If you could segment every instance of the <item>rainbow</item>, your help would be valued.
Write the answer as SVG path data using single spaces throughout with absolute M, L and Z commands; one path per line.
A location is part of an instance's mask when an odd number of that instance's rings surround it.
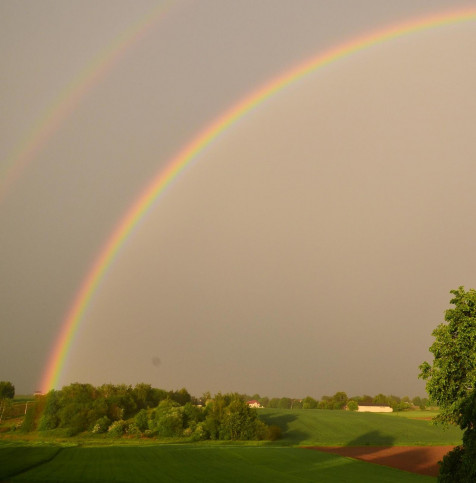
M 397 24 L 357 38 L 327 51 L 295 67 L 256 90 L 233 106 L 207 126 L 167 163 L 166 168 L 160 171 L 127 211 L 101 250 L 83 282 L 63 322 L 43 375 L 41 387 L 44 392 L 57 387 L 70 349 L 84 314 L 105 274 L 128 237 L 157 199 L 179 174 L 214 140 L 238 120 L 287 86 L 322 67 L 370 47 L 403 36 L 442 26 L 476 20 L 476 8 L 472 7 L 468 9 L 442 13 Z
M 67 117 L 71 114 L 90 90 L 102 80 L 136 43 L 140 41 L 165 15 L 171 8 L 172 2 L 166 1 L 161 3 L 125 30 L 106 47 L 97 54 L 91 62 L 81 71 L 77 77 L 60 92 L 54 101 L 35 123 L 31 129 L 7 158 L 4 166 L 0 171 L 0 202 L 4 199 L 13 183 L 58 130 Z

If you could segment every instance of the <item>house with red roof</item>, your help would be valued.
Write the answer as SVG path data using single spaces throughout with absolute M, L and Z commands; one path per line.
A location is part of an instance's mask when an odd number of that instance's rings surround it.
M 249 400 L 251 401 L 247 401 L 248 406 L 251 408 L 262 408 L 261 404 L 256 400 Z

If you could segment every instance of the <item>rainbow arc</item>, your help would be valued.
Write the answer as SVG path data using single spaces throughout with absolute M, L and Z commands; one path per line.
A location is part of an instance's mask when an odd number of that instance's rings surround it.
M 100 251 L 82 284 L 63 322 L 58 336 L 55 342 L 42 378 L 41 387 L 44 392 L 57 387 L 69 352 L 86 311 L 105 274 L 113 262 L 125 241 L 131 234 L 136 226 L 164 191 L 194 159 L 222 133 L 228 129 L 238 120 L 262 104 L 268 99 L 303 77 L 327 65 L 371 47 L 400 37 L 443 26 L 476 20 L 476 7 L 468 9 L 442 13 L 401 23 L 361 36 L 322 53 L 301 64 L 294 67 L 256 90 L 234 105 L 201 131 L 169 161 L 164 169 L 160 171 L 126 212 Z

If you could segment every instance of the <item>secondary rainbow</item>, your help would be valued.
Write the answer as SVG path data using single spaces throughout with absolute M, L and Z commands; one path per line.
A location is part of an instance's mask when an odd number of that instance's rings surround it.
M 158 198 L 176 177 L 215 139 L 238 120 L 269 98 L 290 84 L 324 66 L 374 45 L 406 35 L 437 27 L 476 20 L 476 7 L 462 10 L 447 12 L 394 25 L 362 36 L 324 52 L 297 66 L 251 93 L 216 119 L 204 129 L 170 160 L 165 169 L 161 170 L 128 210 L 99 253 L 82 284 L 63 322 L 43 375 L 41 389 L 45 392 L 58 386 L 60 377 L 69 351 L 84 315 L 98 286 L 120 250 L 124 242 L 131 234 L 134 228 Z
M 64 121 L 75 109 L 88 92 L 103 79 L 126 53 L 152 29 L 156 26 L 159 20 L 163 18 L 173 4 L 170 0 L 161 3 L 125 30 L 100 52 L 92 60 L 79 74 L 75 79 L 60 92 L 54 101 L 40 117 L 30 131 L 7 158 L 4 166 L 0 171 L 0 202 L 5 197 L 13 183 L 21 174 L 24 169 L 35 157 L 57 131 Z

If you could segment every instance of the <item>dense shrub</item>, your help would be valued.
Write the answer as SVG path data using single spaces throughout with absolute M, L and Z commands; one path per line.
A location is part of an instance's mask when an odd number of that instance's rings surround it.
M 347 404 L 347 407 L 349 411 L 357 411 L 358 409 L 358 403 L 354 400 L 349 400 Z
M 22 432 L 29 432 L 34 430 L 35 428 L 35 405 L 30 405 L 28 407 L 20 429 L 21 429 Z
M 146 410 L 142 409 L 134 416 L 134 421 L 138 429 L 142 432 L 143 432 L 148 429 L 148 414 Z
M 38 425 L 38 430 L 50 430 L 54 429 L 58 426 L 59 422 L 58 411 L 60 407 L 59 403 L 59 399 L 58 392 L 52 389 L 45 397 L 45 404 L 43 412 Z
M 112 436 L 118 437 L 123 435 L 126 429 L 127 425 L 127 423 L 123 420 L 117 420 L 119 421 L 115 421 L 109 426 L 108 430 L 108 434 Z
M 111 423 L 110 419 L 106 416 L 103 416 L 97 420 L 92 430 L 94 434 L 106 433 Z

